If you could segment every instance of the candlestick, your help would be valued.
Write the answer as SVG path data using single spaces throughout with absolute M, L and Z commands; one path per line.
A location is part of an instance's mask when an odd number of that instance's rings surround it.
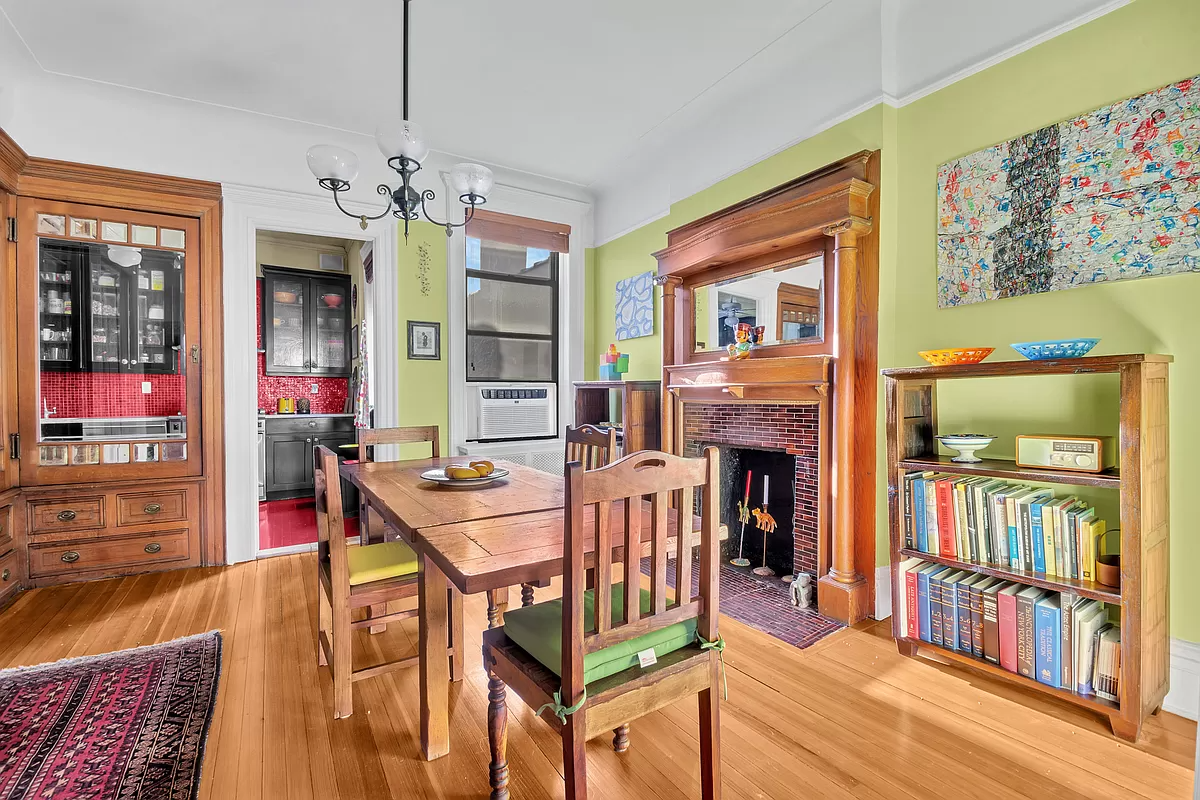
M 744 501 L 747 505 L 749 499 L 752 471 L 748 470 L 746 477 L 746 481 L 744 495 Z
M 764 507 L 768 501 L 769 475 L 764 475 L 763 501 Z

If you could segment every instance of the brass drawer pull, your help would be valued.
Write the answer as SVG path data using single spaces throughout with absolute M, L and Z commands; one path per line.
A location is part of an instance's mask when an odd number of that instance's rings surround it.
M 157 542 L 148 544 L 144 547 L 144 551 L 149 554 L 155 554 L 161 551 L 161 545 Z
M 7 582 L 10 578 L 11 574 L 10 570 L 6 568 L 0 575 L 0 581 Z
M 61 555 L 61 560 L 66 563 L 73 563 L 79 560 L 80 556 L 78 552 L 74 551 L 66 551 Z
M 57 513 L 57 520 L 64 522 L 68 522 L 76 519 L 77 513 L 72 510 L 65 510 Z
M 162 505 L 159 503 L 149 503 L 144 506 L 144 513 L 149 514 L 156 514 L 162 512 Z

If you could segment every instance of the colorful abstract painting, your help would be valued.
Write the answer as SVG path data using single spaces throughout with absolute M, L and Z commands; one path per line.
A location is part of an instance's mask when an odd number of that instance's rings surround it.
M 1110 281 L 1200 271 L 1200 78 L 1193 77 L 948 162 L 938 172 L 938 298 L 941 308 Z
M 653 271 L 617 281 L 616 285 L 615 320 L 616 337 L 617 341 L 652 335 L 654 331 L 654 294 Z

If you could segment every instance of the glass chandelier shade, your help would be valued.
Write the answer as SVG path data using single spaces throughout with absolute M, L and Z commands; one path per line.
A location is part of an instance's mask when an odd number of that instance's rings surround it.
M 380 152 L 388 159 L 403 157 L 419 164 L 424 161 L 429 151 L 420 126 L 412 121 L 397 118 L 381 122 L 375 133 L 375 139 Z
M 334 145 L 318 144 L 309 148 L 306 155 L 309 169 L 319 181 L 333 181 L 348 184 L 358 176 L 359 170 L 359 159 L 352 151 Z

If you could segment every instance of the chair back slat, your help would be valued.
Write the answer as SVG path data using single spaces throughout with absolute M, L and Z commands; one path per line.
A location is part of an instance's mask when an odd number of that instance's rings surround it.
M 651 506 L 652 535 L 651 540 L 651 614 L 661 614 L 666 610 L 668 543 L 668 522 L 669 492 L 661 491 L 652 495 Z M 681 514 L 678 519 L 682 520 L 688 518 Z
M 378 445 L 390 445 L 427 442 L 431 443 L 432 457 L 437 459 L 440 455 L 440 442 L 439 428 L 436 424 L 428 426 L 413 426 L 375 429 L 361 428 L 357 429 L 357 438 L 359 460 L 363 462 L 373 461 L 366 448 Z
M 318 559 L 329 561 L 331 576 L 346 574 L 348 570 L 346 553 L 347 549 L 342 507 L 341 484 L 337 455 L 325 445 L 314 448 L 314 499 L 317 521 L 318 543 Z
M 594 506 L 596 522 L 596 541 L 594 565 L 596 575 L 612 576 L 612 538 L 611 519 L 612 505 L 603 503 Z M 601 633 L 611 629 L 611 580 L 597 580 L 595 584 L 594 621 L 594 630 Z
M 585 470 L 592 470 L 608 465 L 616 455 L 616 431 L 612 428 L 602 428 L 594 425 L 586 424 L 574 428 L 566 427 L 566 462 L 579 461 Z
M 691 536 L 677 536 L 676 559 L 676 606 L 687 604 L 692 600 L 691 586 L 693 545 Z M 681 514 L 691 515 L 694 507 L 694 496 L 695 488 L 690 485 L 680 490 L 679 494 L 680 500 L 676 507 Z
M 688 459 L 655 451 L 639 451 L 603 468 L 587 472 L 579 462 L 567 464 L 563 588 L 563 669 L 564 703 L 583 689 L 568 679 L 568 673 L 582 681 L 582 655 L 694 618 L 713 620 L 704 630 L 713 633 L 717 611 L 715 594 L 719 521 L 716 512 L 719 489 L 719 469 L 716 448 L 708 448 L 701 459 Z M 595 534 L 595 617 L 586 634 L 583 627 L 575 628 L 575 618 L 582 623 L 585 583 L 583 554 L 588 532 Z M 693 525 L 692 505 L 696 486 L 702 487 L 701 555 L 701 591 L 696 599 L 690 593 Z M 611 554 L 614 543 L 623 547 L 623 619 L 611 622 Z M 671 513 L 676 518 L 677 557 L 690 559 L 687 569 L 677 565 L 676 587 L 667 586 L 667 563 Z M 641 563 L 647 529 L 651 563 L 650 607 L 646 612 L 641 609 Z M 622 501 L 620 540 L 612 527 L 614 502 Z M 593 506 L 596 510 L 594 531 L 584 531 L 583 523 Z M 679 500 L 678 512 L 670 511 L 671 499 Z M 677 599 L 668 605 L 668 591 L 673 588 Z M 581 660 L 577 671 L 568 661 Z

